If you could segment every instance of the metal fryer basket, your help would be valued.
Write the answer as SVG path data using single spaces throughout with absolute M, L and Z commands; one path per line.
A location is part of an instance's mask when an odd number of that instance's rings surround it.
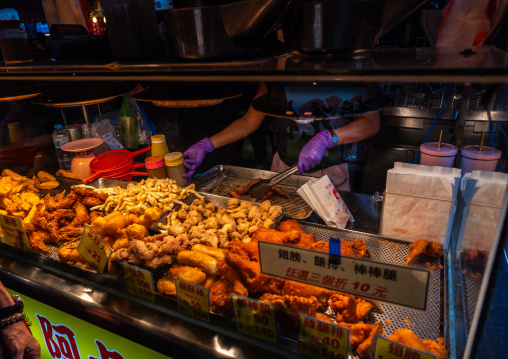
M 229 197 L 228 192 L 243 187 L 250 181 L 257 178 L 269 179 L 277 174 L 276 172 L 223 165 L 218 165 L 213 168 L 204 174 L 195 181 L 196 186 L 196 190 L 219 195 Z M 308 181 L 312 177 L 297 175 L 292 175 L 277 185 L 290 195 L 290 200 L 282 196 L 275 194 L 269 198 L 272 205 L 281 205 L 284 209 L 286 216 L 297 219 L 303 219 L 307 218 L 312 214 L 313 210 L 295 191 Z M 247 194 L 244 199 L 250 201 L 251 197 Z

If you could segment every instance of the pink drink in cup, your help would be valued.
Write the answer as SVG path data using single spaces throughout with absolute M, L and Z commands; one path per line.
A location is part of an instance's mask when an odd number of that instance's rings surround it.
M 461 154 L 460 167 L 463 176 L 466 173 L 476 170 L 489 171 L 494 172 L 499 159 L 503 153 L 501 151 L 492 147 L 483 146 L 481 152 L 479 149 L 480 146 L 476 145 L 469 145 L 461 147 Z
M 431 142 L 429 143 L 425 143 L 420 145 L 421 157 L 420 164 L 430 166 L 453 167 L 455 160 L 456 155 L 458 151 L 458 147 L 450 144 L 445 143 L 441 143 L 441 147 L 438 147 L 438 142 Z

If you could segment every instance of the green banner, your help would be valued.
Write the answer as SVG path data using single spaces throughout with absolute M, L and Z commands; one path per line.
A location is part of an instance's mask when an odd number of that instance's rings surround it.
M 136 343 L 61 311 L 12 290 L 8 289 L 10 295 L 17 294 L 23 298 L 25 304 L 24 311 L 30 330 L 41 346 L 41 359 L 137 359 L 141 358 L 160 359 L 166 359 L 170 358 Z

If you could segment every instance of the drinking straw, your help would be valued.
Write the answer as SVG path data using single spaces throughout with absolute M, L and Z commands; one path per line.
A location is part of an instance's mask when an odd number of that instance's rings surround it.
M 482 151 L 483 147 L 484 140 L 485 134 L 483 131 L 481 141 L 479 148 L 479 151 Z
M 441 146 L 443 131 L 444 130 L 441 130 L 438 144 L 438 148 L 442 147 Z

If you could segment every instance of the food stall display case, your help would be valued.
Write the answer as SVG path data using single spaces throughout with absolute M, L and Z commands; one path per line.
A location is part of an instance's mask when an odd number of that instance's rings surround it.
M 271 358 L 300 357 L 298 336 L 280 333 L 277 345 L 238 332 L 233 318 L 212 315 L 209 323 L 181 313 L 175 300 L 156 294 L 153 302 L 129 294 L 122 278 L 81 270 L 56 261 L 54 257 L 29 253 L 3 244 L 0 259 L 0 279 L 6 287 L 37 302 L 38 310 L 59 310 L 79 323 L 84 333 L 101 333 L 102 342 L 93 335 L 79 343 L 81 356 L 96 355 L 101 345 L 111 349 L 115 341 L 126 340 L 124 350 L 164 357 Z M 25 64 L 0 68 L 0 81 L 14 81 L 25 84 L 38 83 L 43 90 L 46 83 L 89 81 L 109 83 L 119 81 L 134 84 L 138 82 L 158 82 L 166 84 L 191 82 L 230 83 L 271 81 L 299 84 L 330 84 L 373 83 L 379 86 L 389 83 L 453 83 L 503 84 L 508 82 L 508 53 L 494 47 L 484 46 L 470 50 L 425 48 L 411 49 L 379 49 L 351 55 L 339 55 L 326 58 L 288 54 L 279 57 L 235 61 L 125 64 L 117 62 L 89 65 L 77 65 L 46 63 Z M 506 312 L 502 283 L 507 271 L 504 253 L 508 236 L 507 197 L 504 193 L 498 207 L 497 230 L 492 234 L 492 242 L 475 298 L 475 310 L 471 305 L 462 285 L 465 278 L 461 264 L 463 229 L 467 220 L 466 203 L 455 212 L 452 233 L 445 248 L 445 256 L 415 265 L 431 274 L 428 293 L 428 304 L 425 311 L 382 302 L 375 319 L 384 323 L 386 329 L 408 327 L 424 338 L 444 337 L 450 358 L 489 357 L 502 357 L 502 349 L 490 342 L 494 328 L 503 328 L 495 334 L 506 339 L 505 325 L 492 324 Z M 360 212 L 354 227 L 338 230 L 312 222 L 307 218 L 299 219 L 303 229 L 323 240 L 337 236 L 349 240 L 364 239 L 376 261 L 402 265 L 410 249 L 406 242 L 379 237 L 380 210 L 369 195 L 343 194 L 348 207 Z M 239 170 L 222 166 L 218 175 L 203 179 L 200 185 L 203 191 L 221 192 L 221 186 L 231 180 L 227 175 Z M 468 113 L 476 122 L 489 123 L 489 116 L 483 116 L 478 109 L 478 113 Z M 492 121 L 506 121 L 502 110 L 489 114 Z M 43 334 L 65 322 L 58 323 L 43 321 L 48 326 L 39 328 Z M 42 313 L 35 312 L 29 318 L 36 327 Z M 287 186 L 302 185 L 298 175 Z M 294 212 L 307 211 L 298 207 Z M 46 345 L 53 343 L 45 337 Z

